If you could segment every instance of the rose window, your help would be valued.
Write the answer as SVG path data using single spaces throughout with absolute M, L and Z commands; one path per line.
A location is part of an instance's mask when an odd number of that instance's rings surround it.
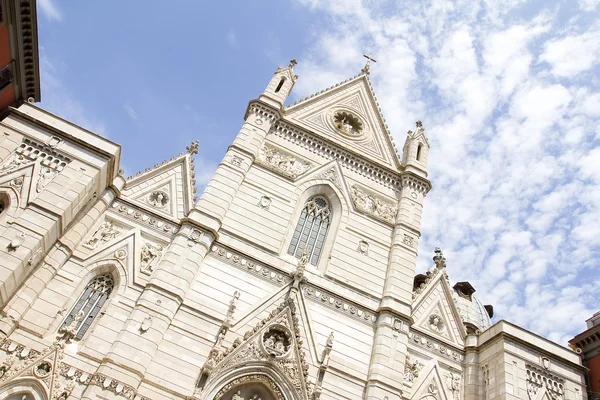
M 340 111 L 335 114 L 333 119 L 335 125 L 342 133 L 353 136 L 357 136 L 361 134 L 363 129 L 363 126 L 361 122 L 357 117 L 350 113 L 345 111 Z

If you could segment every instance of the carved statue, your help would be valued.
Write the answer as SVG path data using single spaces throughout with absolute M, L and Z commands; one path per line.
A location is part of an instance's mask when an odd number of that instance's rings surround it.
M 404 379 L 408 382 L 412 383 L 419 375 L 419 373 L 423 365 L 419 363 L 419 361 L 415 359 L 414 360 L 409 356 L 407 356 L 405 364 Z
M 145 243 L 142 248 L 140 257 L 141 259 L 141 272 L 148 275 L 152 273 L 152 265 L 162 254 L 163 247 L 159 245 L 153 245 L 149 243 Z
M 66 343 L 70 343 L 71 340 L 76 336 L 78 327 L 80 321 L 83 317 L 83 311 L 80 310 L 75 316 L 69 325 L 63 327 L 59 329 L 59 333 L 62 333 L 62 339 L 64 339 Z
M 245 400 L 241 395 L 241 391 L 239 391 L 233 395 L 231 399 L 232 400 Z
M 91 239 L 84 243 L 85 246 L 91 249 L 95 249 L 99 244 L 105 243 L 117 237 L 121 233 L 120 229 L 116 228 L 112 223 L 107 221 L 98 228 L 94 234 Z
M 158 190 L 160 191 L 155 191 L 148 195 L 148 203 L 153 206 L 161 208 L 166 206 L 169 202 L 169 198 L 167 194 L 162 191 Z
M 310 164 L 292 155 L 285 154 L 277 149 L 273 148 L 263 147 L 261 154 L 260 160 L 264 164 L 272 169 L 285 175 L 294 178 L 305 172 L 310 166 Z
M 443 331 L 444 325 L 443 320 L 442 322 L 441 318 L 437 315 L 434 314 L 430 316 L 429 321 L 429 328 L 435 332 L 440 333 Z
M 380 198 L 368 193 L 364 192 L 356 186 L 352 186 L 352 190 L 351 193 L 353 202 L 356 208 L 366 213 L 391 223 L 395 222 L 395 218 L 397 213 L 397 206 L 384 201 Z
M 36 192 L 41 192 L 49 182 L 51 182 L 53 178 L 57 175 L 57 171 L 55 171 L 47 167 L 42 167 L 38 175 L 38 180 L 36 184 Z
M 24 155 L 13 154 L 9 160 L 0 170 L 0 172 L 10 171 L 11 170 L 15 169 L 26 162 L 30 161 L 23 156 Z
M 460 379 L 461 379 L 460 375 L 450 372 L 445 375 L 446 379 L 446 387 L 452 394 L 453 400 L 459 400 L 460 385 L 461 385 Z

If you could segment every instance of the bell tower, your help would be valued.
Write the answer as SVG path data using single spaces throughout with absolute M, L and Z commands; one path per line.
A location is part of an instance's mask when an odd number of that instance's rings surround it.
M 284 103 L 291 91 L 298 77 L 298 76 L 294 74 L 293 68 L 297 63 L 296 59 L 292 59 L 286 68 L 279 67 L 274 74 L 271 80 L 264 91 L 259 97 L 259 99 L 277 108 L 283 107 Z

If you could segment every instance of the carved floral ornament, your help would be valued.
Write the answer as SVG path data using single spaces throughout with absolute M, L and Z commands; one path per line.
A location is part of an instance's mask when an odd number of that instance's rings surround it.
M 168 205 L 170 201 L 170 197 L 165 191 L 161 190 L 157 190 L 152 192 L 148 195 L 146 199 L 147 203 L 156 208 L 164 208 Z

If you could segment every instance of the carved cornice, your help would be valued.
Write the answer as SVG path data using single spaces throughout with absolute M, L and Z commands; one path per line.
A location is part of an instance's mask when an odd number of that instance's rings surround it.
M 111 207 L 113 211 L 126 218 L 137 223 L 147 227 L 153 230 L 170 236 L 175 234 L 179 230 L 179 226 L 175 224 L 157 216 L 150 212 L 142 209 L 123 200 L 119 199 L 114 201 Z
M 329 160 L 335 160 L 339 161 L 341 165 L 358 174 L 366 177 L 387 187 L 397 190 L 401 189 L 401 178 L 397 172 L 382 167 L 366 160 L 359 155 L 331 143 L 307 131 L 302 131 L 285 121 L 279 120 L 275 125 L 271 132 L 276 135 L 282 138 Z
M 431 184 L 428 180 L 418 176 L 414 175 L 403 174 L 401 180 L 401 186 L 404 188 L 410 188 L 419 192 L 425 195 L 431 190 Z
M 317 302 L 345 315 L 353 318 L 369 325 L 373 325 L 376 321 L 377 315 L 372 311 L 345 300 L 311 284 L 302 284 L 302 290 L 306 297 L 311 300 Z
M 17 42 L 17 49 L 14 49 L 17 54 L 16 58 L 19 64 L 19 78 L 18 82 L 21 87 L 20 94 L 17 94 L 18 99 L 22 95 L 24 101 L 31 97 L 36 101 L 41 101 L 38 51 L 37 28 L 37 22 L 36 1 L 19 1 L 12 3 L 16 5 L 16 12 L 17 20 L 10 24 L 15 27 L 14 37 Z M 9 10 L 5 10 L 9 14 Z
M 420 333 L 411 330 L 409 333 L 410 344 L 411 343 L 415 344 L 430 353 L 435 353 L 440 355 L 447 359 L 457 362 L 464 362 L 464 353 L 443 345 L 432 339 Z
M 213 255 L 223 260 L 228 264 L 240 269 L 248 272 L 266 281 L 282 286 L 290 281 L 289 275 L 282 272 L 277 269 L 255 261 L 229 249 L 221 245 L 213 245 L 211 249 Z
M 250 114 L 254 114 L 258 118 L 268 119 L 272 123 L 276 121 L 281 117 L 279 111 L 264 103 L 258 100 L 253 100 L 249 102 L 244 118 L 246 120 Z

